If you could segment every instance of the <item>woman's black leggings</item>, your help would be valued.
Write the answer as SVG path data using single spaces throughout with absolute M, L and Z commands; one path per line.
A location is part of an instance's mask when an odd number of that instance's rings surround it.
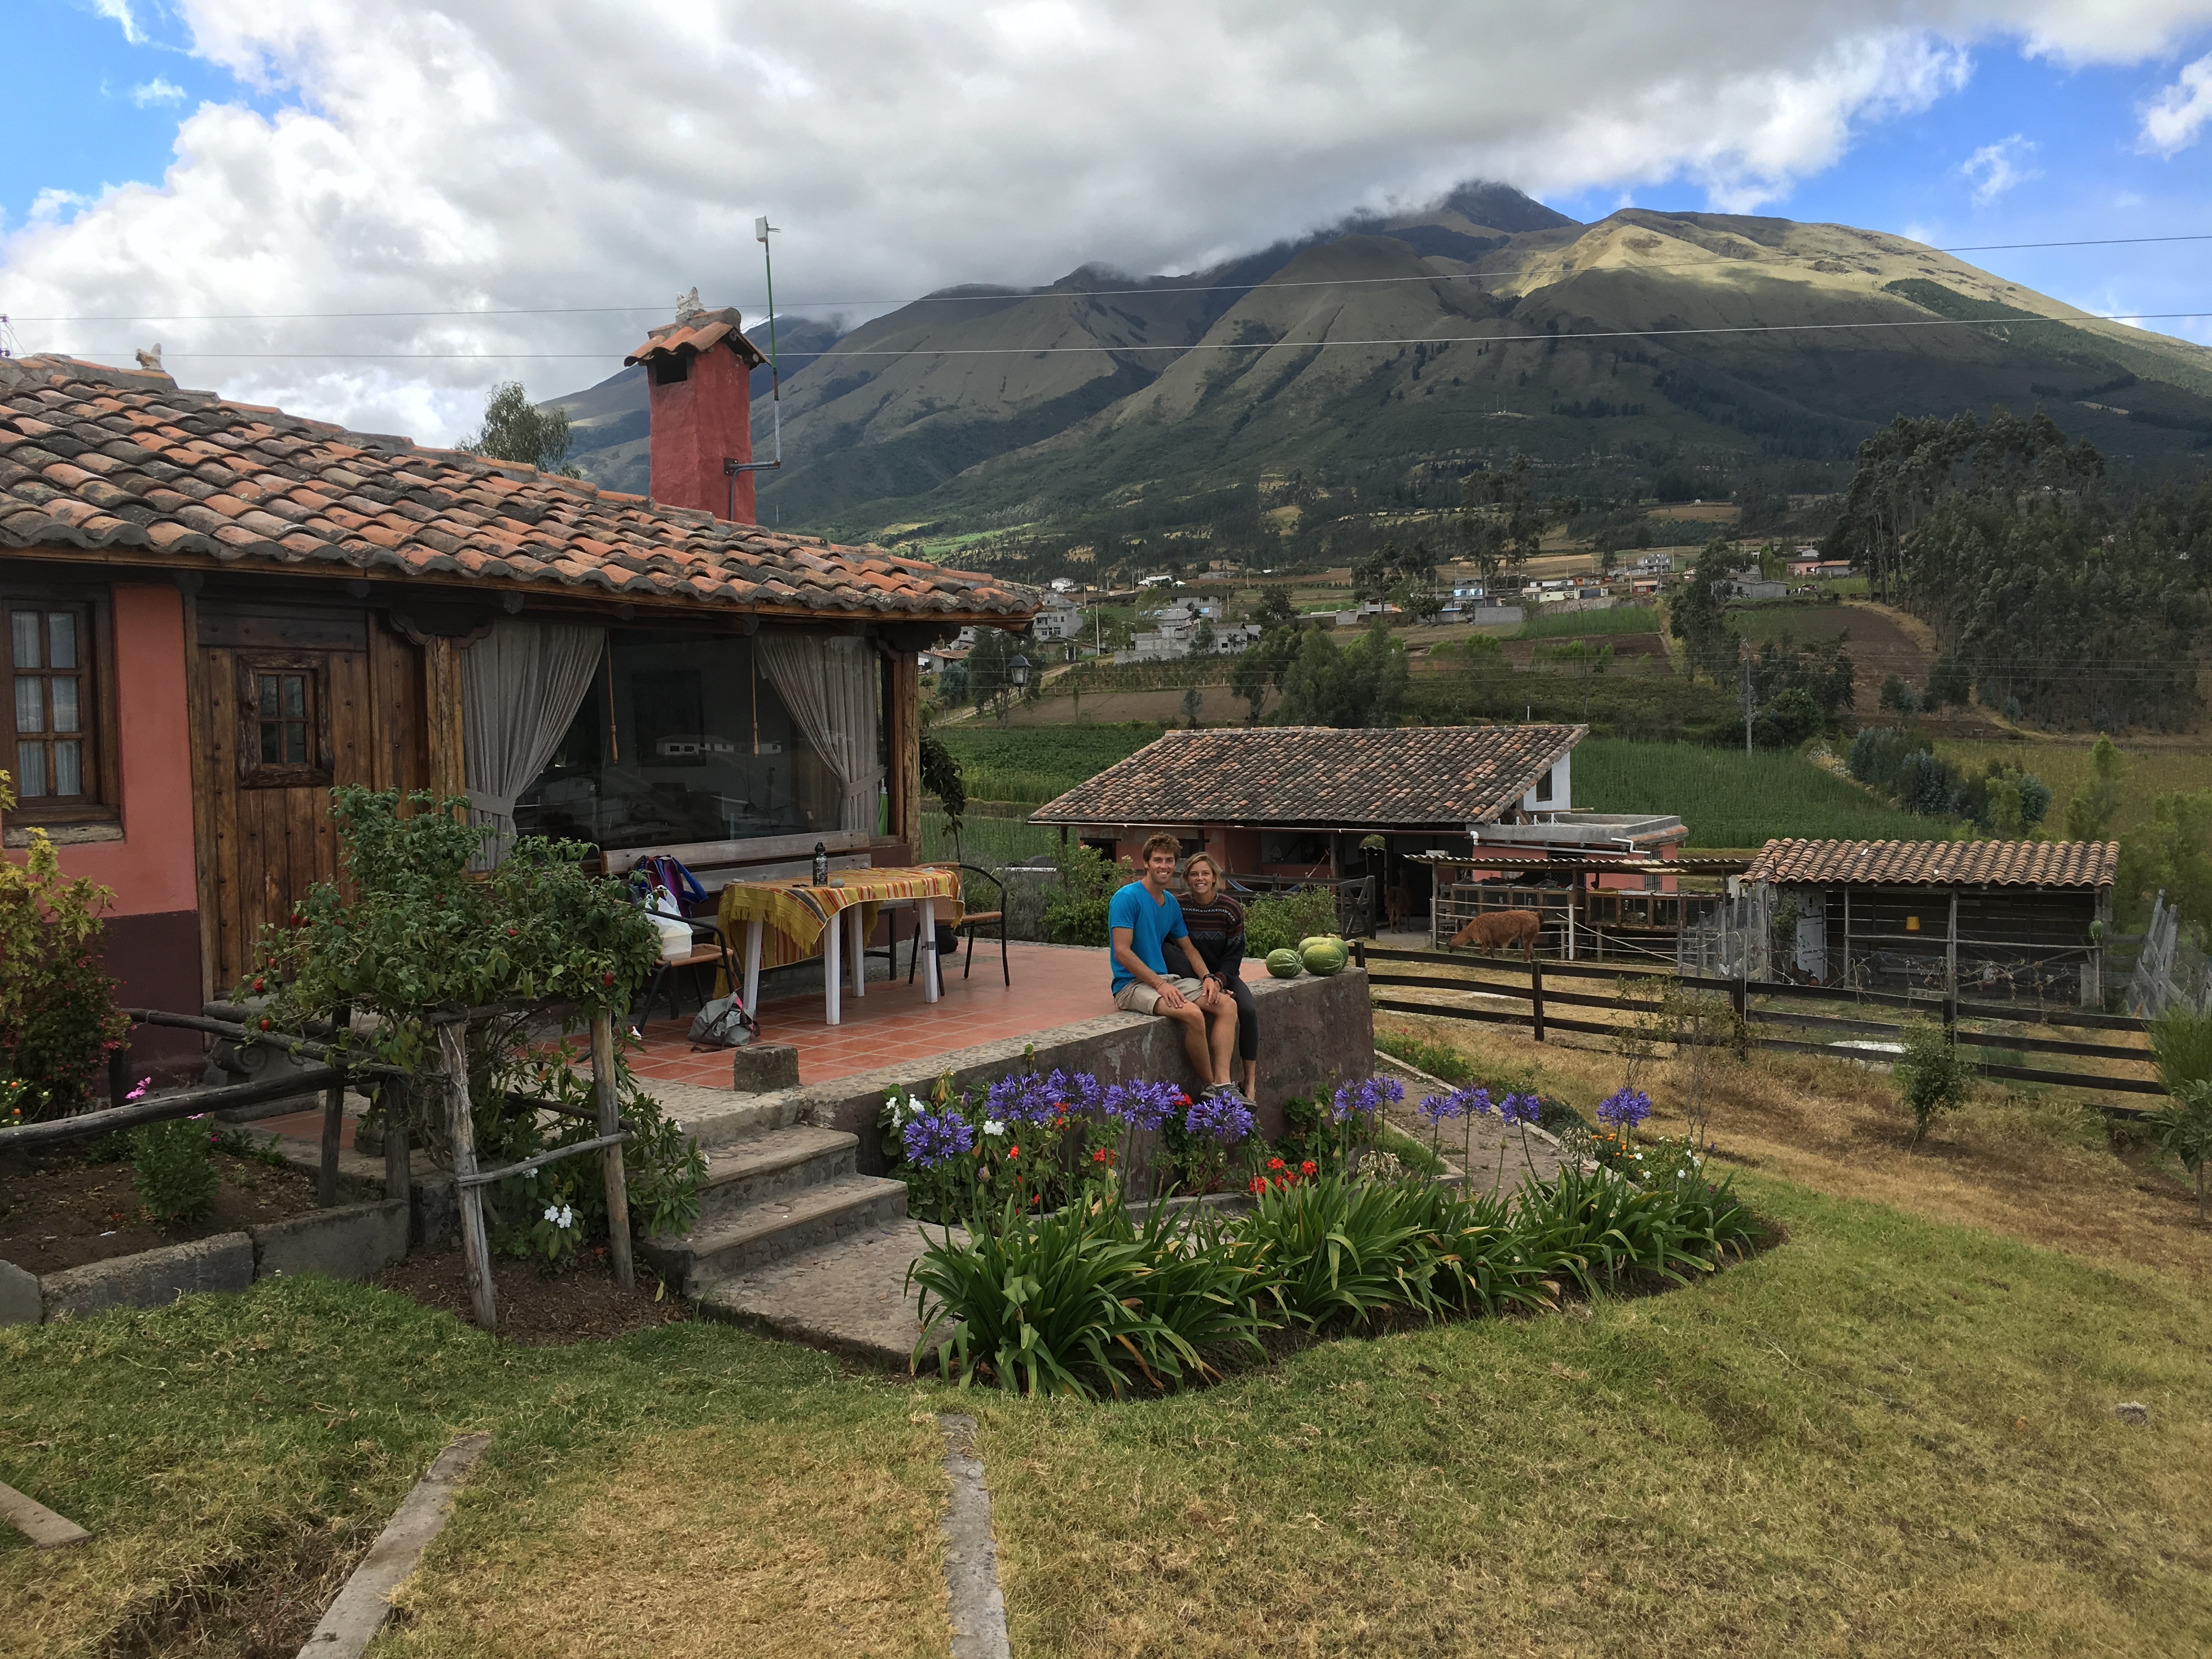
M 1237 1006 L 1238 1020 L 1237 1042 L 1238 1058 L 1244 1061 L 1255 1061 L 1258 1054 L 1258 1035 L 1255 1000 L 1249 987 L 1239 973 L 1227 976 L 1229 987 Z

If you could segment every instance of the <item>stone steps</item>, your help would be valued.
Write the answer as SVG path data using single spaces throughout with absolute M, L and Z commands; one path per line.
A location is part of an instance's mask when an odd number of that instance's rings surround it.
M 902 1182 L 845 1173 L 814 1184 L 773 1191 L 714 1220 L 705 1218 L 686 1236 L 646 1240 L 641 1253 L 685 1295 L 695 1298 L 714 1283 L 872 1229 L 882 1229 L 903 1221 L 908 1192 Z
M 856 1175 L 857 1139 L 851 1133 L 793 1124 L 725 1144 L 709 1152 L 706 1190 L 702 1195 L 701 1217 L 692 1230 L 695 1235 L 767 1200 Z

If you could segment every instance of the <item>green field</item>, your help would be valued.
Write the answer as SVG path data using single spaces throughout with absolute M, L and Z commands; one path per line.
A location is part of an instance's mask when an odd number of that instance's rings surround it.
M 1158 739 L 1164 728 L 1148 723 L 996 728 L 992 726 L 940 728 L 936 733 L 958 761 L 970 800 L 1040 803 L 1052 799 Z
M 1921 818 L 1886 806 L 1846 780 L 1835 776 L 1795 753 L 1759 752 L 1747 757 L 1740 750 L 1683 744 L 1651 744 L 1593 738 L 1578 745 L 1573 755 L 1572 789 L 1575 805 L 1600 812 L 1669 812 L 1682 817 L 1692 848 L 1756 848 L 1770 838 L 1942 839 L 1948 828 L 1943 821 Z
M 1591 612 L 1543 611 L 1528 618 L 1511 637 L 1526 640 L 1655 632 L 1662 629 L 1661 612 L 1650 605 L 1629 605 Z
M 1938 755 L 1962 769 L 1978 771 L 1994 760 L 2038 775 L 2053 793 L 2051 815 L 2039 831 L 2052 837 L 2063 834 L 2065 804 L 2091 775 L 2090 739 L 1998 741 L 1939 739 L 1935 744 Z M 2125 762 L 2119 805 L 2110 834 L 2123 838 L 2138 831 L 2151 819 L 2154 799 L 2163 794 L 2212 788 L 2212 750 L 2183 750 L 2168 747 L 2136 749 L 2124 738 L 2116 740 Z

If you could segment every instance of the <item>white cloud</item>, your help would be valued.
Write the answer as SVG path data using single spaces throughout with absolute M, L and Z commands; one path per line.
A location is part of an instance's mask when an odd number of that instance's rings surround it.
M 506 0 L 172 0 L 196 55 L 264 95 L 275 114 L 210 103 L 184 118 L 164 181 L 113 188 L 63 219 L 60 201 L 0 241 L 0 270 L 18 319 L 169 311 L 161 320 L 18 323 L 27 345 L 116 358 L 158 337 L 188 381 L 371 427 L 436 438 L 471 426 L 492 380 L 520 375 L 541 396 L 604 377 L 678 291 L 698 283 L 708 301 L 758 302 L 755 213 L 775 216 L 780 297 L 896 301 L 957 281 L 1044 282 L 1092 259 L 1147 270 L 1187 269 L 1370 206 L 1424 200 L 1470 175 L 1507 179 L 1536 192 L 1637 191 L 1687 180 L 1722 209 L 1754 209 L 1841 157 L 1864 125 L 1942 98 L 1964 82 L 1977 45 L 2013 40 L 2068 61 L 2136 61 L 2212 17 L 2212 0 L 1810 0 L 1777 8 L 1684 0 L 1631 7 L 1601 0 L 540 0 L 523 27 Z M 194 314 L 641 306 L 653 313 L 462 319 L 356 316 L 283 322 L 183 321 Z M 97 1 L 138 39 L 127 0 Z M 429 353 L 575 353 L 472 361 Z
M 1978 205 L 1986 205 L 2013 187 L 2043 176 L 2040 170 L 2026 166 L 2027 158 L 2036 146 L 2017 133 L 1978 149 L 1960 167 L 1960 173 L 1973 184 L 1972 197 Z
M 139 107 L 143 108 L 157 104 L 182 102 L 187 95 L 184 89 L 162 77 L 157 76 L 152 81 L 132 87 L 130 95 L 132 102 Z
M 2195 143 L 2208 121 L 2212 121 L 2212 53 L 2185 65 L 2174 82 L 2142 112 L 2140 149 L 2169 157 Z
M 133 14 L 130 0 L 92 0 L 94 9 L 100 15 L 114 21 L 122 28 L 126 40 L 132 44 L 143 44 L 147 38 L 139 27 Z

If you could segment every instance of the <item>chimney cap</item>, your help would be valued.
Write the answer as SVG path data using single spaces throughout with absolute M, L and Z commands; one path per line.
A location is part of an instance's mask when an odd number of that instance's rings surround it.
M 686 350 L 702 355 L 725 344 L 750 368 L 767 365 L 768 358 L 742 331 L 740 312 L 735 307 L 684 310 L 696 301 L 696 288 L 679 301 L 678 321 L 651 330 L 646 342 L 624 357 L 624 366 L 635 365 L 663 356 L 672 356 Z

